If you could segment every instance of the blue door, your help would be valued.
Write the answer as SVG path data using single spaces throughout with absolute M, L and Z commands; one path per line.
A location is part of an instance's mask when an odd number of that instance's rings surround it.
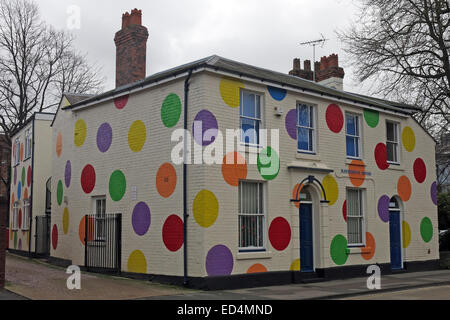
M 402 252 L 401 234 L 400 215 L 400 211 L 390 211 L 390 242 L 391 262 L 391 266 L 393 270 L 399 270 L 403 268 L 402 259 Z
M 301 272 L 314 272 L 313 242 L 312 209 L 312 204 L 301 204 L 300 209 L 300 252 Z

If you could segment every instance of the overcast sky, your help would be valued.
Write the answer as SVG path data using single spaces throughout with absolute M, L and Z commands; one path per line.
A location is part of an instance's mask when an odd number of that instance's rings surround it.
M 339 53 L 340 63 L 346 71 L 345 90 L 356 92 L 365 92 L 355 80 L 335 33 L 335 29 L 345 29 L 356 16 L 357 11 L 353 0 L 193 0 L 132 0 L 128 1 L 94 0 L 38 0 L 43 19 L 58 29 L 67 29 L 68 9 L 73 4 L 81 9 L 81 29 L 70 31 L 75 34 L 77 48 L 82 52 L 87 54 L 90 62 L 99 64 L 103 69 L 103 74 L 106 78 L 105 90 L 113 89 L 115 81 L 115 46 L 113 41 L 114 35 L 121 27 L 121 14 L 135 8 L 143 10 L 143 24 L 150 30 L 147 51 L 147 75 L 151 74 L 215 54 L 252 65 L 286 73 L 292 69 L 292 59 L 298 56 L 302 62 L 306 59 L 312 60 L 312 47 L 298 45 L 302 42 L 319 39 L 321 34 L 330 39 L 322 48 L 317 48 L 317 58 L 334 53 Z

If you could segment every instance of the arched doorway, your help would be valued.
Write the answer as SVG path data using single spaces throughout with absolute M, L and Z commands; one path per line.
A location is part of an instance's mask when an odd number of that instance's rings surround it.
M 391 266 L 392 270 L 399 270 L 403 269 L 403 265 L 402 238 L 402 229 L 401 225 L 402 217 L 402 213 L 401 202 L 397 197 L 393 197 L 390 201 L 389 208 L 389 221 L 390 243 L 390 248 Z
M 320 216 L 321 204 L 327 204 L 328 202 L 326 192 L 323 186 L 319 180 L 313 176 L 309 176 L 299 183 L 294 191 L 294 197 L 291 201 L 298 204 L 299 212 L 299 218 L 300 222 L 299 226 L 300 254 L 300 271 L 306 273 L 310 273 L 315 271 L 316 267 L 319 263 L 321 254 L 320 247 Z

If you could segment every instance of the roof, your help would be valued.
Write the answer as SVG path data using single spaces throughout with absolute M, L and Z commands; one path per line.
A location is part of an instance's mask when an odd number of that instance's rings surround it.
M 144 79 L 115 89 L 86 99 L 73 104 L 62 109 L 72 109 L 89 104 L 94 104 L 99 101 L 118 96 L 126 93 L 132 90 L 136 90 L 172 77 L 176 77 L 189 71 L 204 68 L 217 72 L 219 71 L 233 74 L 238 77 L 243 77 L 255 79 L 287 89 L 292 88 L 329 97 L 334 99 L 347 100 L 351 102 L 365 104 L 368 108 L 373 107 L 410 115 L 414 113 L 418 108 L 388 101 L 334 89 L 315 82 L 286 74 L 262 68 L 227 59 L 216 55 L 214 55 L 152 75 Z
M 27 126 L 35 119 L 40 120 L 51 121 L 54 119 L 55 113 L 39 112 L 35 112 L 20 126 L 13 131 L 11 133 L 11 138 L 18 134 L 19 132 Z
M 67 93 L 62 94 L 64 95 L 71 105 L 76 104 L 89 98 L 95 96 L 91 94 L 85 94 Z

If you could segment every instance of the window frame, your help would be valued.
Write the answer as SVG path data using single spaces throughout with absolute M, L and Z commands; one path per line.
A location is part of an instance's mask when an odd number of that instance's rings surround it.
M 22 230 L 25 231 L 29 231 L 30 229 L 30 217 L 31 201 L 27 199 L 25 201 L 24 199 L 23 213 L 23 217 Z
M 32 154 L 32 129 L 30 126 L 25 132 L 25 145 L 24 156 L 24 160 L 27 160 L 31 158 Z
M 345 112 L 345 137 L 346 155 L 347 159 L 357 160 L 361 160 L 363 159 L 362 154 L 362 132 L 361 119 L 361 115 L 356 113 L 349 112 Z M 348 151 L 347 138 L 350 137 L 353 139 L 357 139 L 358 143 L 358 155 L 356 156 L 349 156 Z M 359 135 L 351 135 L 348 133 L 347 118 L 349 116 L 355 117 L 357 121 L 355 121 L 355 122 L 357 126 L 356 130 Z
M 20 139 L 18 138 L 16 138 L 14 144 L 14 153 L 13 157 L 14 162 L 14 166 L 18 166 L 20 163 Z
M 93 240 L 96 242 L 105 242 L 106 240 L 105 219 L 106 221 L 106 196 L 96 196 L 98 197 L 93 197 L 93 203 L 94 225 L 94 233 Z M 100 215 L 98 213 L 98 202 L 101 201 L 103 206 L 102 209 L 103 209 Z M 102 231 L 99 230 L 104 230 Z
M 367 230 L 366 225 L 366 190 L 361 188 L 346 188 L 346 203 L 347 209 L 346 207 L 347 215 L 347 233 L 348 247 L 353 248 L 366 247 L 366 234 Z M 361 237 L 362 243 L 350 243 L 349 230 L 349 222 L 348 224 L 349 219 L 361 219 Z M 360 210 L 360 216 L 350 216 L 348 206 L 349 205 L 348 198 L 348 192 L 353 191 L 358 191 L 358 198 L 360 202 L 359 204 Z
M 389 150 L 389 144 L 394 144 L 395 146 L 395 155 L 397 159 L 397 161 L 391 161 L 387 158 L 387 163 L 393 165 L 400 165 L 401 161 L 400 156 L 400 123 L 394 121 L 388 120 L 386 120 L 386 138 L 387 156 L 389 156 L 388 152 Z M 389 141 L 388 138 L 388 124 L 390 124 L 394 125 L 397 141 Z
M 19 230 L 19 221 L 18 217 L 19 209 L 19 203 L 17 200 L 13 205 L 12 225 L 12 231 L 14 232 Z
M 249 143 L 245 142 L 245 136 L 244 132 L 242 128 L 242 120 L 245 119 L 253 121 L 259 121 L 259 130 L 263 129 L 264 121 L 263 108 L 264 94 L 245 89 L 241 89 L 240 92 L 239 120 L 239 127 L 241 132 L 240 143 L 241 145 L 251 147 L 261 148 L 262 146 L 260 133 L 258 130 L 256 133 L 258 142 L 257 144 Z M 243 115 L 244 101 L 244 94 L 246 93 L 255 95 L 255 116 L 256 114 L 256 97 L 259 97 L 259 112 L 260 118 L 254 118 Z
M 316 155 L 317 153 L 317 135 L 316 122 L 317 124 L 316 116 L 317 112 L 316 111 L 316 106 L 315 106 L 311 104 L 301 102 L 297 102 L 297 117 L 296 121 L 297 141 L 297 152 L 301 154 L 307 154 Z M 312 131 L 312 139 L 311 143 L 312 151 L 299 149 L 299 130 L 301 129 L 306 129 L 309 131 L 307 132 Z M 312 126 L 308 127 L 300 125 L 300 118 L 299 109 L 303 106 L 309 107 L 310 115 L 310 117 L 309 117 L 312 122 Z M 309 140 L 309 135 L 308 138 Z
M 262 214 L 256 213 L 241 213 L 239 209 L 243 205 L 238 203 L 238 249 L 239 253 L 265 252 L 267 251 L 267 206 L 266 201 L 267 197 L 266 190 L 266 183 L 262 181 L 250 180 L 240 180 L 239 183 L 239 188 L 238 192 L 240 193 L 238 199 L 242 199 L 242 187 L 241 187 L 243 183 L 256 184 L 262 188 L 262 201 L 258 198 L 257 200 L 258 204 L 258 209 L 261 202 L 264 210 Z M 262 225 L 260 226 L 262 234 L 262 247 L 241 247 L 241 217 L 252 217 L 257 216 L 262 218 Z M 259 198 L 260 192 L 259 188 L 257 193 Z

